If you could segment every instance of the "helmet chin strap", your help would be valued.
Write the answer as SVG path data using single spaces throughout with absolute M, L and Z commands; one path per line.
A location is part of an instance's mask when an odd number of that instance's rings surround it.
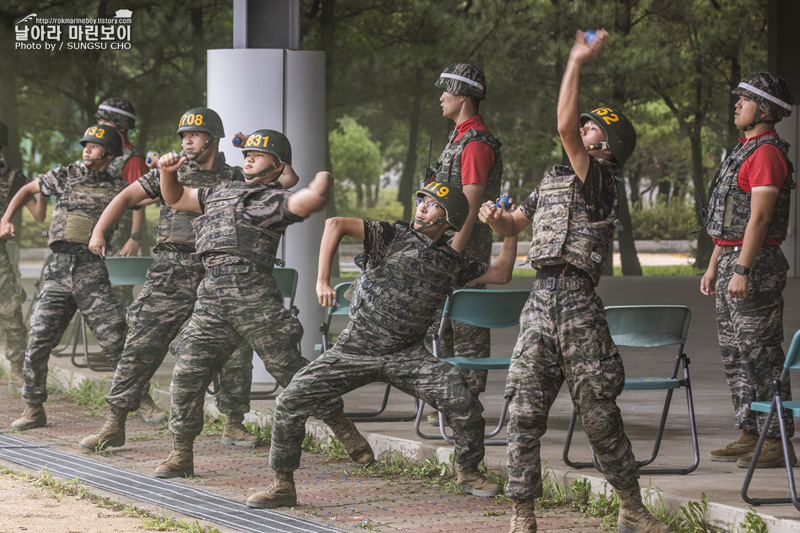
M 243 175 L 248 179 L 253 179 L 266 176 L 271 172 L 275 170 L 283 164 L 284 169 L 286 165 L 280 162 L 275 162 L 261 171 L 255 174 L 248 174 L 243 171 Z
M 104 159 L 108 154 L 108 152 L 104 152 L 104 153 L 97 157 L 93 158 L 84 158 L 83 160 L 84 164 L 87 168 L 91 169 L 92 165 L 98 161 Z
M 420 222 L 415 219 L 412 219 L 412 227 L 418 231 L 421 231 L 426 228 L 437 225 L 450 225 L 445 216 L 441 216 L 436 218 L 431 221 L 427 222 Z M 416 227 L 417 224 L 420 227 Z
M 208 149 L 210 144 L 215 138 L 210 136 L 198 152 L 183 152 L 187 155 L 193 155 L 192 161 L 197 161 L 202 154 Z
M 598 150 L 605 150 L 609 149 L 608 147 L 608 143 L 604 141 L 603 142 L 595 143 L 586 146 L 586 151 Z

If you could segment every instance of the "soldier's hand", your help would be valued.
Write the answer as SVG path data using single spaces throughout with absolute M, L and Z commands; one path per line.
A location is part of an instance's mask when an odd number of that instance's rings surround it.
M 338 305 L 336 296 L 336 292 L 330 284 L 329 281 L 321 280 L 317 281 L 316 289 L 320 305 L 324 307 L 330 307 Z
M 91 253 L 98 255 L 102 258 L 106 258 L 106 242 L 102 232 L 94 231 L 90 239 L 88 246 Z
M 738 274 L 734 273 L 728 286 L 728 293 L 730 298 L 742 299 L 747 297 L 747 293 L 749 278 L 748 276 Z
M 154 169 L 158 167 L 159 160 L 159 156 L 158 152 L 153 151 L 149 151 L 145 161 L 148 168 Z
M 233 136 L 232 143 L 235 147 L 239 148 L 243 148 L 246 144 L 248 139 L 249 139 L 249 135 L 246 135 L 241 132 L 238 132 Z
M 479 220 L 484 223 L 488 223 L 491 221 L 499 219 L 505 211 L 505 206 L 501 203 L 499 208 L 497 204 L 490 202 L 486 202 L 481 205 L 478 215 Z
M 128 240 L 120 251 L 118 256 L 129 257 L 133 257 L 138 256 L 140 246 L 139 242 L 135 241 L 132 239 L 128 239 Z
M 13 223 L 9 222 L 0 222 L 0 238 L 7 240 L 15 236 L 15 228 Z
M 701 284 L 700 289 L 702 294 L 709 296 L 712 296 L 716 294 L 716 291 L 715 287 L 716 283 L 716 270 L 712 271 L 713 270 L 709 267 L 701 279 Z
M 170 152 L 161 156 L 158 162 L 158 166 L 160 170 L 170 172 L 176 172 L 180 167 L 186 160 L 186 156 L 182 156 L 173 152 Z

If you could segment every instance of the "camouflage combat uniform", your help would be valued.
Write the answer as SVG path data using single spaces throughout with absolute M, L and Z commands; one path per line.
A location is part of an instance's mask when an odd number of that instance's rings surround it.
M 783 292 L 789 265 L 779 246 L 764 243 L 755 257 L 749 276 L 747 297 L 743 299 L 730 298 L 727 290 L 741 251 L 732 246 L 719 257 L 716 286 L 716 317 L 723 364 L 735 411 L 736 427 L 754 435 L 760 434 L 765 414 L 750 411 L 749 406 L 752 401 L 770 401 L 773 395 L 772 382 L 780 376 L 785 359 L 781 344 L 783 340 Z M 742 241 L 750 216 L 750 192 L 740 189 L 737 178 L 742 164 L 762 144 L 773 144 L 779 147 L 786 157 L 790 145 L 776 135 L 766 134 L 752 139 L 746 144 L 740 143 L 723 163 L 710 202 L 710 220 L 706 230 L 710 236 L 725 241 Z M 766 237 L 782 242 L 787 236 L 791 190 L 794 186 L 791 162 L 786 158 L 789 173 L 780 189 Z M 778 417 L 774 417 L 768 432 L 767 438 L 780 438 Z M 782 388 L 785 401 L 791 399 L 791 388 L 788 377 Z M 789 416 L 786 420 L 789 438 L 794 434 L 793 419 Z
M 27 296 L 18 278 L 15 265 L 11 265 L 3 240 L 0 244 L 0 286 L 3 290 L 0 294 L 0 328 L 5 334 L 5 358 L 11 362 L 21 362 L 24 358 L 27 341 L 27 330 L 25 326 L 21 306 Z M 9 201 L 26 182 L 24 174 L 20 170 L 8 168 L 5 159 L 0 159 L 0 216 L 5 212 Z
M 128 334 L 123 352 L 115 373 L 111 389 L 106 398 L 109 404 L 132 412 L 138 409 L 141 396 L 149 390 L 149 382 L 165 358 L 169 344 L 177 335 L 183 324 L 190 318 L 197 296 L 197 290 L 204 273 L 202 262 L 195 252 L 195 232 L 191 224 L 198 214 L 173 209 L 161 200 L 154 261 L 148 271 L 144 286 L 128 311 Z M 241 349 L 236 351 L 221 380 L 225 384 L 218 397 L 218 407 L 226 415 L 249 412 L 249 396 L 252 377 L 252 351 Z M 177 172 L 177 179 L 186 186 L 201 187 L 216 185 L 225 180 L 242 179 L 239 169 L 225 164 L 223 155 L 219 154 L 219 166 L 212 170 L 203 170 L 197 162 L 186 161 Z M 160 176 L 159 170 L 153 170 L 137 181 L 151 199 L 161 199 Z
M 500 149 L 501 143 L 489 132 L 472 128 L 456 140 L 458 130 L 454 128 L 450 136 L 449 141 L 439 158 L 435 167 L 433 180 L 451 183 L 462 189 L 461 164 L 461 154 L 469 142 L 483 142 L 491 147 L 495 155 L 495 164 L 489 173 L 481 203 L 488 201 L 494 202 L 500 195 L 503 170 L 502 158 Z M 462 356 L 472 358 L 484 358 L 490 356 L 490 330 L 468 325 L 452 320 L 443 333 L 440 345 L 443 357 Z M 463 253 L 466 258 L 479 262 L 490 262 L 493 241 L 492 232 L 488 225 L 477 220 L 473 228 Z M 484 370 L 464 369 L 464 373 L 471 390 L 475 395 L 485 391 L 488 371 Z M 456 288 L 486 289 L 486 284 L 467 284 Z M 439 323 L 434 321 L 430 334 L 438 331 Z M 448 234 L 451 245 L 454 233 L 450 230 Z M 427 344 L 431 336 L 427 335 Z
M 614 164 L 592 158 L 584 185 L 569 167 L 557 165 L 519 209 L 533 221 L 533 240 L 528 259 L 537 270 L 530 297 L 520 317 L 520 334 L 513 352 L 505 393 L 510 402 L 509 411 L 507 461 L 509 482 L 506 491 L 507 496 L 522 499 L 542 497 L 542 472 L 539 440 L 546 430 L 548 413 L 562 384 L 566 382 L 588 438 L 610 484 L 617 490 L 638 490 L 638 468 L 615 400 L 624 388 L 624 368 L 605 319 L 604 307 L 594 288 L 599 280 L 614 232 L 618 203 Z
M 453 287 L 481 276 L 487 271 L 488 265 L 470 261 L 442 242 L 436 243 L 403 223 L 365 222 L 365 253 L 357 260 L 364 270 L 352 287 L 349 323 L 334 346 L 300 372 L 277 399 L 272 434 L 270 465 L 275 472 L 291 472 L 299 466 L 306 419 L 320 403 L 372 382 L 382 381 L 419 398 L 441 410 L 454 432 L 455 444 L 454 462 L 465 467 L 475 467 L 484 456 L 482 407 L 469 391 L 463 376 L 456 367 L 435 358 L 425 347 L 423 341 L 429 326 L 440 312 Z
M 127 184 L 105 172 L 95 172 L 79 163 L 54 169 L 38 178 L 41 194 L 58 197 L 51 219 L 48 242 L 55 258 L 44 269 L 44 284 L 31 314 L 31 327 L 25 357 L 22 396 L 28 404 L 41 404 L 47 400 L 46 380 L 51 349 L 56 347 L 74 314 L 78 308 L 112 366 L 116 366 L 123 348 L 126 333 L 125 310 L 113 293 L 105 265 L 100 257 L 90 253 L 87 246 L 94 226 L 107 205 Z
M 256 182 L 231 181 L 217 187 L 197 189 L 197 197 L 204 215 L 197 218 L 194 225 L 197 232 L 197 251 L 205 268 L 205 275 L 198 288 L 196 304 L 189 323 L 169 347 L 176 360 L 171 387 L 172 406 L 169 428 L 175 435 L 194 436 L 202 431 L 204 391 L 216 371 L 223 367 L 234 348 L 244 341 L 263 359 L 266 368 L 281 386 L 287 386 L 296 372 L 308 363 L 300 354 L 298 344 L 304 332 L 299 321 L 286 307 L 272 272 L 280 239 L 289 225 L 304 220 L 287 209 L 288 199 L 292 193 L 281 188 L 279 183 L 264 184 Z M 342 400 L 336 397 L 320 408 L 316 416 L 326 421 L 342 416 Z

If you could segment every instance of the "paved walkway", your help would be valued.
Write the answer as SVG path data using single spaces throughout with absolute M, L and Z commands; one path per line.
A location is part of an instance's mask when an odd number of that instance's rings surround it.
M 739 495 L 745 471 L 730 463 L 711 463 L 707 458 L 708 451 L 737 438 L 740 433 L 733 426 L 733 413 L 721 366 L 714 322 L 714 301 L 699 294 L 699 278 L 603 278 L 598 290 L 606 305 L 641 304 L 682 304 L 690 307 L 694 315 L 685 351 L 691 356 L 691 373 L 701 452 L 700 467 L 687 476 L 669 475 L 642 476 L 641 485 L 658 490 L 665 504 L 673 510 L 689 501 L 699 501 L 705 493 L 712 523 L 729 528 L 740 521 L 749 508 Z M 453 450 L 439 441 L 418 439 L 414 434 L 412 422 L 359 422 L 359 428 L 367 434 L 377 453 L 395 451 L 416 459 L 437 458 L 441 461 L 448 461 Z M 620 398 L 620 407 L 637 456 L 649 455 L 649 439 L 663 399 L 657 395 L 626 392 Z M 565 466 L 561 458 L 564 438 L 571 411 L 569 399 L 563 389 L 551 412 L 548 432 L 543 439 L 542 456 L 557 479 L 577 475 Z M 692 460 L 684 397 L 676 395 L 673 401 L 672 417 L 656 465 L 688 465 Z M 757 509 L 770 526 L 770 531 L 800 531 L 800 513 L 790 505 L 769 505 Z M 760 495 L 785 496 L 787 489 L 785 470 L 774 469 L 757 471 L 752 490 Z M 790 279 L 784 295 L 786 300 L 785 325 L 787 340 L 800 326 L 800 280 Z M 157 448 L 155 439 L 145 446 L 132 443 L 109 457 L 140 462 L 143 469 L 153 468 L 152 462 L 166 455 L 162 449 L 152 453 L 145 451 Z M 661 367 L 671 366 L 672 350 L 657 362 L 638 360 L 623 350 L 628 377 L 667 374 Z M 503 371 L 491 372 L 488 390 L 482 397 L 489 423 L 496 421 L 502 402 Z M 349 410 L 379 405 L 384 386 L 378 384 L 346 394 L 345 401 Z M 203 484 L 214 485 L 219 469 L 213 455 L 227 453 L 223 450 L 198 454 L 195 463 Z M 265 481 L 266 449 L 251 452 L 257 460 L 258 474 L 252 477 L 237 468 L 234 477 L 242 481 L 236 485 L 254 489 Z M 392 518 L 384 517 L 376 504 L 363 507 L 361 516 L 372 521 L 380 531 L 395 531 Z M 412 399 L 393 390 L 386 414 L 407 414 L 413 408 Z M 494 354 L 510 353 L 517 331 L 512 328 L 493 336 Z M 166 405 L 172 361 L 169 356 L 157 375 L 159 401 Z M 463 529 L 448 522 L 438 529 L 412 529 L 416 531 L 503 531 L 505 526 L 482 524 L 476 529 Z M 504 465 L 504 447 L 487 448 L 486 464 L 491 468 L 502 469 Z M 379 499 L 397 490 L 394 483 L 381 480 L 370 489 L 374 498 Z M 273 400 L 253 401 L 250 417 L 268 416 L 274 404 Z M 434 514 L 443 520 L 460 515 L 475 502 L 469 502 L 463 506 L 454 504 L 453 510 L 437 508 Z M 588 458 L 588 445 L 579 431 L 573 446 L 575 458 Z M 78 371 L 64 358 L 53 358 L 52 362 L 66 376 Z M 582 470 L 590 479 L 595 490 L 602 490 L 602 478 L 593 470 Z M 510 287 L 521 288 L 530 286 L 530 278 L 516 278 Z M 507 503 L 498 511 L 483 509 L 483 516 L 509 511 Z M 322 426 L 312 422 L 308 427 L 313 432 L 323 432 Z M 312 467 L 313 458 L 305 454 L 303 468 Z M 71 437 L 75 443 L 83 434 L 76 430 Z M 300 496 L 304 502 L 314 502 L 315 496 Z M 327 501 L 335 507 L 340 495 Z M 85 372 L 81 374 L 97 377 L 99 373 Z M 237 487 L 242 500 L 246 491 Z M 157 446 L 163 447 L 166 439 L 160 439 Z M 315 332 L 317 328 L 307 327 L 306 332 Z M 344 325 L 334 323 L 334 331 Z M 63 425 L 71 425 L 72 421 L 64 420 Z M 507 523 L 507 515 L 500 522 Z

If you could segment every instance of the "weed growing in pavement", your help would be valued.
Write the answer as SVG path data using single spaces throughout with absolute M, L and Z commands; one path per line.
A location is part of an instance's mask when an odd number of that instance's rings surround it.
M 748 512 L 739 526 L 736 530 L 739 533 L 768 533 L 768 526 L 760 515 L 752 507 Z
M 142 521 L 145 528 L 152 529 L 159 531 L 170 530 L 191 533 L 219 533 L 219 530 L 213 527 L 200 525 L 198 521 L 190 522 L 187 519 L 181 520 L 171 516 L 159 513 L 155 516 L 144 516 Z
M 62 370 L 55 368 L 50 368 L 47 379 L 47 387 L 49 391 L 66 394 L 76 405 L 87 407 L 92 415 L 97 416 L 103 414 L 107 407 L 105 397 L 108 381 L 106 376 L 103 376 L 100 381 L 90 379 L 76 380 L 74 373 L 70 373 L 67 379 L 62 378 Z
M 201 435 L 212 436 L 222 435 L 226 418 L 223 414 L 219 417 L 206 417 L 203 429 Z
M 371 523 L 369 519 L 367 519 L 353 527 L 368 530 L 378 531 L 377 527 L 373 524 Z
M 325 455 L 335 460 L 349 459 L 349 455 L 344 446 L 338 438 L 331 436 L 327 442 L 322 443 L 316 442 L 310 433 L 306 433 L 302 445 L 302 450 L 309 453 Z

